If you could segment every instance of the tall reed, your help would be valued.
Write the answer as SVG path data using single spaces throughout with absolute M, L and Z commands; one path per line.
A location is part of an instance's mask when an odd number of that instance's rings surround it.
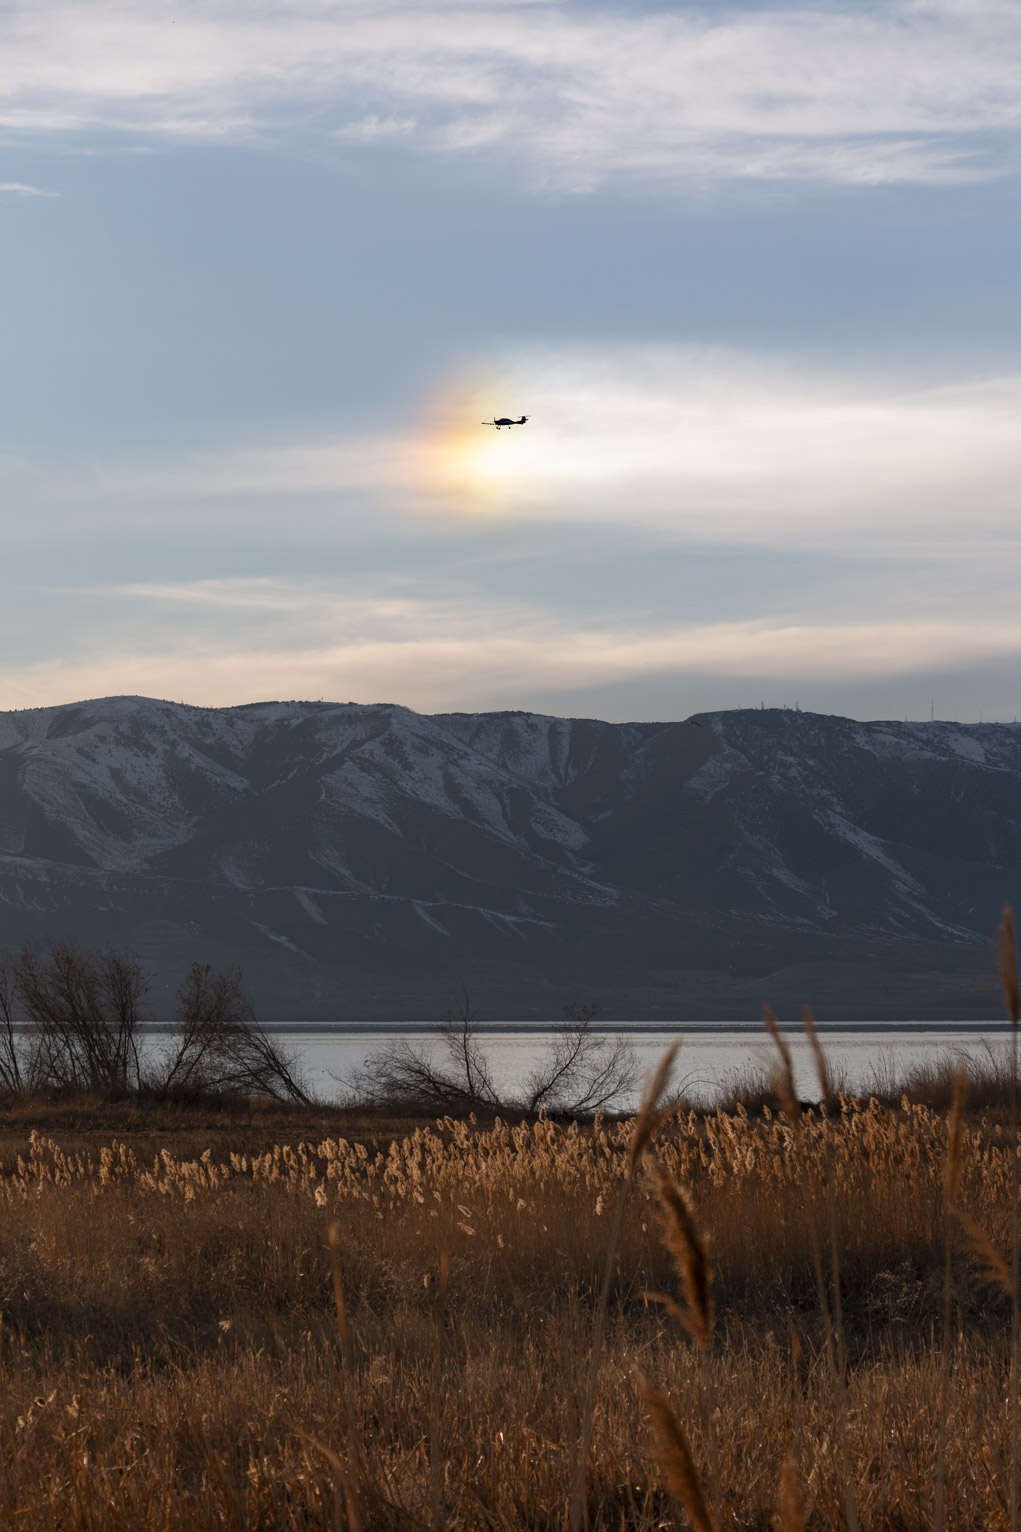
M 824 1325 L 826 1352 L 832 1392 L 835 1435 L 841 1471 L 841 1493 L 848 1532 L 858 1532 L 859 1520 L 852 1478 L 848 1433 L 847 1365 L 840 1273 L 840 1252 L 833 1181 L 834 1170 L 831 1141 L 825 1140 L 821 1169 L 826 1204 L 830 1269 L 829 1293 L 811 1188 L 807 1216 L 818 1297 Z M 778 1054 L 773 1083 L 782 1108 L 795 1130 L 803 1125 L 803 1113 L 797 1093 L 791 1051 L 770 1006 L 764 1006 L 763 1022 Z M 803 1009 L 803 1025 L 815 1063 L 820 1093 L 820 1110 L 825 1121 L 831 1108 L 831 1076 L 809 1007 Z
M 616 1200 L 614 1215 L 607 1247 L 593 1330 L 588 1378 L 579 1434 L 576 1469 L 572 1488 L 570 1520 L 572 1532 L 588 1527 L 588 1511 L 586 1479 L 599 1374 L 615 1263 L 627 1205 L 638 1167 L 663 1118 L 659 1104 L 670 1078 L 680 1044 L 676 1042 L 667 1049 L 646 1083 L 628 1151 L 626 1172 Z
M 935 1532 L 944 1532 L 946 1525 L 946 1418 L 953 1343 L 952 1316 L 953 1278 L 952 1274 L 953 1242 L 952 1216 L 956 1208 L 961 1175 L 964 1113 L 967 1096 L 968 1075 L 965 1067 L 959 1067 L 956 1075 L 947 1131 L 947 1144 L 943 1178 L 944 1204 L 944 1255 L 942 1297 L 942 1341 L 939 1382 L 939 1406 L 937 1428 L 936 1472 L 933 1505 L 933 1523 Z

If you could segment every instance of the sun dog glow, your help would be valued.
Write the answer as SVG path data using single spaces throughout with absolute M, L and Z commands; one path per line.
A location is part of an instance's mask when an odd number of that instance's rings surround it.
M 502 400 L 516 399 L 522 385 L 504 378 L 449 387 L 430 413 L 430 421 L 418 444 L 421 480 L 428 493 L 450 510 L 464 514 L 493 514 L 509 511 L 523 500 L 533 498 L 543 476 L 541 432 L 538 442 L 532 428 L 496 430 L 484 423 L 509 414 Z M 522 409 L 513 411 L 515 420 L 526 412 Z

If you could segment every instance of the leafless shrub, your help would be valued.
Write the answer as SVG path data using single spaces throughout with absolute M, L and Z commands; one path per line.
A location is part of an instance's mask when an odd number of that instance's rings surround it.
M 293 1064 L 260 1026 L 239 969 L 216 971 L 208 964 L 193 963 L 178 992 L 175 1017 L 177 1031 L 173 1047 L 155 1071 L 151 1083 L 162 1097 L 185 1094 L 261 1095 L 307 1103 L 310 1099 L 298 1080 Z
M 20 1093 L 25 1087 L 25 1070 L 23 1062 L 23 1048 L 19 1035 L 17 1020 L 18 1000 L 18 985 L 16 963 L 9 953 L 2 953 L 0 957 L 0 1088 L 7 1092 Z
M 27 1066 L 20 1058 L 14 1035 L 14 1005 L 16 997 L 27 1022 L 34 1030 L 27 1070 L 32 1085 L 120 1093 L 136 1089 L 140 1080 L 138 1041 L 150 981 L 135 953 L 110 949 L 98 954 L 67 940 L 44 950 L 26 946 L 8 968 L 6 1031 L 7 1066 L 13 1076 L 24 1085 Z
M 520 1098 L 501 1095 L 494 1082 L 492 1070 L 469 994 L 465 992 L 460 1010 L 445 1017 L 435 1030 L 433 1042 L 424 1048 L 403 1039 L 392 1041 L 366 1058 L 364 1069 L 346 1083 L 351 1094 L 362 1101 L 428 1113 L 466 1113 L 470 1111 L 546 1112 L 552 1115 L 590 1115 L 622 1102 L 634 1092 L 638 1074 L 636 1053 L 627 1039 L 598 1034 L 593 1025 L 599 1006 L 565 1007 L 565 1020 L 554 1028 L 552 1040 L 531 1073 Z
M 633 1044 L 624 1037 L 601 1034 L 594 1031 L 593 1024 L 601 1009 L 597 1003 L 582 1007 L 568 1006 L 564 1008 L 565 1020 L 556 1026 L 545 1056 L 532 1072 L 526 1084 L 525 1106 L 530 1113 L 540 1110 L 575 1115 L 592 1114 L 620 1103 L 633 1094 L 638 1079 L 638 1062 Z
M 459 1013 L 450 1012 L 439 1025 L 438 1034 L 442 1052 L 446 1055 L 448 1074 L 461 1085 L 467 1098 L 485 1105 L 500 1106 L 500 1101 L 492 1077 L 489 1061 L 481 1046 L 477 1030 L 478 1016 L 472 1008 L 470 995 L 464 990 L 462 1007 Z
M 112 949 L 97 953 L 67 940 L 45 949 L 27 946 L 17 955 L 0 954 L 0 1089 L 14 1094 L 41 1089 L 78 1090 L 118 1096 L 143 1089 L 164 1097 L 183 1094 L 260 1095 L 309 1104 L 289 1059 L 260 1027 L 239 970 L 215 971 L 208 965 L 193 964 L 177 995 L 175 1040 L 162 1059 L 144 1068 L 140 1058 L 140 1038 L 150 980 L 134 952 Z
M 491 1066 L 479 1039 L 477 1013 L 473 1010 L 470 996 L 465 990 L 460 1012 L 449 1012 L 435 1029 L 433 1044 L 423 1049 L 402 1038 L 393 1040 L 369 1056 L 357 1077 L 346 1082 L 351 1093 L 360 1099 L 392 1107 L 444 1114 L 507 1109 L 493 1082 Z

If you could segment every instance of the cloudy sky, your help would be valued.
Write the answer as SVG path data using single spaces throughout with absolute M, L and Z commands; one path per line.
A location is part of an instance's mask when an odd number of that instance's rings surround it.
M 0 268 L 4 293 L 0 383 L 0 483 L 4 536 L 0 708 L 127 692 L 216 704 L 289 697 L 398 702 L 422 710 L 513 708 L 651 720 L 761 702 L 872 717 L 1021 717 L 1021 6 L 1014 0 L 710 4 L 489 0 L 7 0 L 0 17 Z M 523 431 L 484 430 L 493 413 L 530 415 Z

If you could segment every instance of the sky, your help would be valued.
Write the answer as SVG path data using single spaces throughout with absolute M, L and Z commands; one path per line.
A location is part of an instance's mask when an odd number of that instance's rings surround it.
M 1021 6 L 1014 0 L 705 5 L 489 0 L 7 0 L 0 14 L 0 495 L 4 574 L 0 604 L 0 708 L 32 707 L 118 693 L 221 706 L 274 698 L 399 703 L 424 712 L 515 708 L 620 721 L 764 704 L 868 717 L 1012 720 L 1021 714 Z M 494 414 L 530 417 L 511 432 L 483 426 Z

